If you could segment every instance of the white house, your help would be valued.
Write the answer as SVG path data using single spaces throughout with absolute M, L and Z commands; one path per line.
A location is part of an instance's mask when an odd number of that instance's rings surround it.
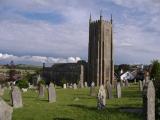
M 132 80 L 136 77 L 130 72 L 128 71 L 124 73 L 120 76 L 120 79 L 124 81 L 127 80 Z

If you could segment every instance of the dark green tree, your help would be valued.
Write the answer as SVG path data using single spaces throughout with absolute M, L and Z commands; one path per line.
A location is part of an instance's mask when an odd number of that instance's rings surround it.
M 160 62 L 158 60 L 154 60 L 153 62 L 152 60 L 152 65 L 150 74 L 151 80 L 152 78 L 154 83 L 156 94 L 156 120 L 160 120 Z
M 151 70 L 150 77 L 155 80 L 160 80 L 160 62 L 158 60 L 154 60 L 153 62 L 152 60 L 152 66 Z

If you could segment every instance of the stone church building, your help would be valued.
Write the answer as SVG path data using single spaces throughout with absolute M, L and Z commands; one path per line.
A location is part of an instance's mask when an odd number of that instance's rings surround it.
M 43 76 L 48 82 L 52 81 L 59 85 L 64 80 L 68 83 L 78 83 L 80 80 L 84 82 L 87 81 L 89 85 L 93 81 L 95 82 L 97 86 L 103 85 L 107 85 L 106 84 L 108 80 L 111 84 L 113 81 L 114 74 L 113 59 L 113 32 L 112 20 L 112 16 L 110 21 L 103 20 L 102 14 L 101 16 L 100 14 L 100 19 L 93 22 L 90 15 L 89 24 L 89 35 L 88 54 L 88 62 L 82 61 L 80 61 L 76 63 L 65 63 L 55 64 L 51 67 L 48 68 L 44 67 L 43 70 Z

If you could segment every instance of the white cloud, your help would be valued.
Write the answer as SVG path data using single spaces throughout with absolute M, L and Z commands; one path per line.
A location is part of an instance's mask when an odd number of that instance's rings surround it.
M 63 58 L 55 58 L 51 57 L 39 56 L 17 56 L 8 54 L 4 54 L 0 53 L 0 63 L 11 63 L 9 62 L 13 60 L 15 63 L 21 63 L 25 64 L 26 63 L 31 64 L 42 65 L 42 63 L 46 63 L 47 65 L 51 65 L 57 63 L 75 63 L 80 60 L 82 59 L 79 57 L 69 57 L 65 59 Z
M 54 56 L 57 58 L 51 57 L 33 57 L 29 56 L 29 59 L 33 59 L 35 61 L 47 61 L 51 62 L 56 61 L 66 61 L 66 59 L 58 59 L 57 57 L 65 58 L 69 56 L 74 56 L 74 59 L 69 57 L 68 61 L 74 61 L 76 55 L 82 58 L 87 58 L 88 42 L 88 23 L 89 13 L 91 12 L 95 17 L 99 16 L 99 10 L 102 9 L 105 19 L 108 10 L 114 13 L 114 28 L 115 32 L 114 35 L 116 63 L 122 63 L 141 62 L 143 63 L 150 62 L 150 59 L 156 58 L 160 57 L 159 54 L 159 46 L 160 20 L 159 14 L 160 8 L 160 2 L 157 0 L 112 0 L 109 2 L 105 0 L 87 0 L 83 1 L 79 0 L 37 0 L 0 0 L 0 8 L 10 8 L 4 12 L 1 12 L 0 21 L 0 50 L 4 53 L 15 53 L 19 55 L 30 54 L 28 55 L 50 56 Z M 47 12 L 52 13 L 58 13 L 58 15 L 63 16 L 63 23 L 55 23 L 50 21 L 34 20 L 23 16 L 18 12 L 36 12 L 43 13 Z M 112 7 L 112 3 L 116 4 L 117 10 Z M 144 56 L 146 57 L 144 60 Z

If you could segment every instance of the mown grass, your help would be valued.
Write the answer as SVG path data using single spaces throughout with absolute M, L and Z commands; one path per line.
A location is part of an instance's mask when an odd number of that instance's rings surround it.
M 142 101 L 141 94 L 138 89 L 138 85 L 133 85 L 128 88 L 123 88 L 122 91 L 122 98 L 118 99 L 114 97 L 113 99 L 107 101 L 106 109 L 102 111 L 97 110 L 97 101 L 95 97 L 93 97 L 89 96 L 89 88 L 79 89 L 75 90 L 71 89 L 62 89 L 58 88 L 56 89 L 57 97 L 57 102 L 55 103 L 48 103 L 47 95 L 47 91 L 45 98 L 41 99 L 38 98 L 38 93 L 30 89 L 27 93 L 23 93 L 23 108 L 15 109 L 14 108 L 13 116 L 13 120 L 140 120 L 142 119 L 142 115 L 140 112 L 139 114 L 135 113 L 123 112 L 119 110 L 122 108 L 141 108 L 142 106 Z M 3 97 L 8 103 L 10 99 L 9 91 L 6 91 L 4 96 Z M 113 90 L 113 94 L 115 97 L 115 90 Z

